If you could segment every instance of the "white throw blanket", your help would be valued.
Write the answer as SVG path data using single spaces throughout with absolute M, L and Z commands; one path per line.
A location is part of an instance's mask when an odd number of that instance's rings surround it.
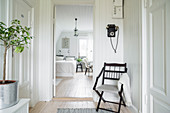
M 121 88 L 121 84 L 123 84 L 123 91 L 125 103 L 127 106 L 131 106 L 132 104 L 130 92 L 130 84 L 129 77 L 127 73 L 123 73 L 125 74 L 121 75 L 120 80 L 118 82 L 118 87 L 119 91 Z

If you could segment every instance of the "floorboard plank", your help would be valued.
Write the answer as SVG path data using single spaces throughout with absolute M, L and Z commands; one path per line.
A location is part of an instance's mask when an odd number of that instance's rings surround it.
M 52 101 L 48 102 L 42 102 L 42 101 L 37 103 L 34 108 L 30 109 L 30 113 L 57 113 L 57 109 L 60 108 L 96 108 L 97 104 L 96 102 L 90 101 L 71 101 L 55 100 L 53 99 Z M 107 103 L 101 103 L 101 107 L 108 108 L 110 108 L 114 110 L 117 110 L 118 105 L 111 104 Z M 121 113 L 133 113 L 128 109 L 130 108 L 126 107 L 122 106 L 121 111 Z
M 92 97 L 92 84 L 93 86 L 92 80 L 92 76 L 85 76 L 84 73 L 76 73 L 74 77 L 59 77 L 55 78 L 60 80 L 60 82 L 56 87 L 56 96 L 54 97 L 82 97 L 80 98 L 87 97 Z

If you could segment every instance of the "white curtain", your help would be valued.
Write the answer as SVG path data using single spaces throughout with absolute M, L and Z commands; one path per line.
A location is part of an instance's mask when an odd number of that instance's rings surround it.
M 88 44 L 87 57 L 89 61 L 93 61 L 93 33 L 89 33 L 88 36 L 89 37 L 88 40 Z

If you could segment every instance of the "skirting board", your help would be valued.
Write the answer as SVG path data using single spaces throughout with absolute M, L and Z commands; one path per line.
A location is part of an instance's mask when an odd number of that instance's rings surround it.
M 133 112 L 131 113 L 138 113 L 138 109 L 133 105 L 131 107 L 127 107 Z

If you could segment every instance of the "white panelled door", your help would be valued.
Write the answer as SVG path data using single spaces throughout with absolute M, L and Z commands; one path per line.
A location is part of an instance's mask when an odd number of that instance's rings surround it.
M 148 65 L 147 72 L 147 86 L 148 100 L 147 98 L 148 109 L 147 113 L 170 113 L 170 0 L 147 0 L 147 6 L 146 10 L 147 16 L 146 15 L 147 27 L 147 61 Z
M 21 53 L 17 53 L 13 52 L 12 74 L 13 78 L 17 80 L 19 80 L 19 86 L 20 86 L 19 90 L 19 94 L 20 98 L 30 98 L 31 94 L 30 86 L 31 82 L 31 44 L 29 48 L 25 48 L 23 52 Z M 13 0 L 13 9 L 14 19 L 16 19 L 16 18 L 20 20 L 22 25 L 25 26 L 31 26 L 32 14 L 32 8 L 28 5 L 22 0 Z

